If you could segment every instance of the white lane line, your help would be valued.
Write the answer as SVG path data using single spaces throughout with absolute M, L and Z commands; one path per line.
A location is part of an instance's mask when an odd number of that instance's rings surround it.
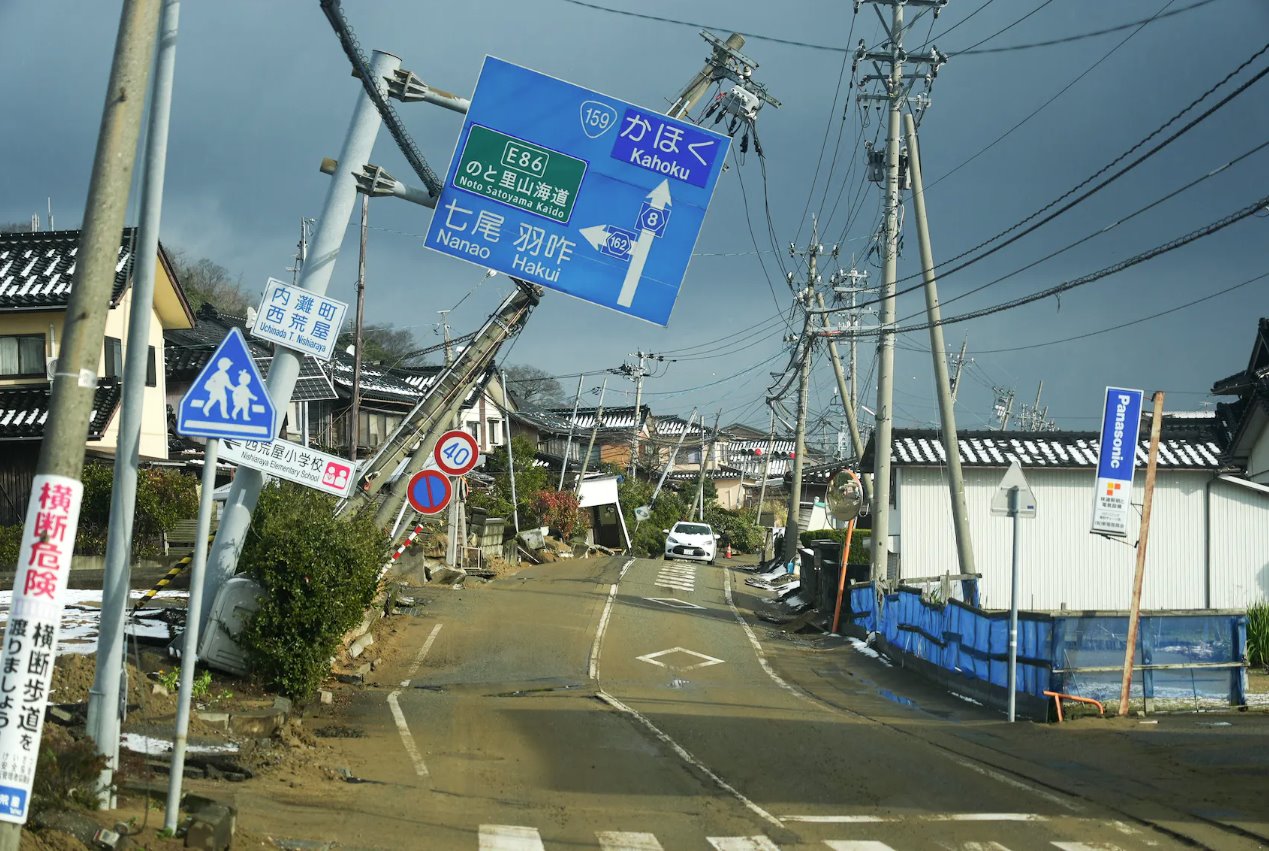
M 1047 816 L 1029 813 L 925 813 L 925 814 L 887 815 L 785 815 L 780 817 L 783 822 L 793 822 L 827 824 L 867 824 L 921 821 L 932 822 L 1041 822 L 1049 820 Z
M 735 605 L 732 592 L 732 573 L 728 570 L 725 574 L 725 599 L 735 618 L 741 626 L 754 650 L 759 663 L 763 670 L 779 687 L 798 698 L 822 710 L 828 711 L 824 706 L 800 690 L 793 687 L 779 676 L 769 664 L 756 636 Z
M 1028 792 L 1050 802 L 1072 811 L 1082 811 L 1083 807 L 1060 796 L 1046 791 L 1028 783 L 1016 779 L 1000 772 L 964 760 L 952 758 L 952 761 L 963 767 L 992 778 L 999 782 Z
M 598 680 L 599 662 L 599 657 L 602 641 L 611 613 L 618 588 L 618 584 L 613 584 L 610 588 L 609 594 L 602 614 L 592 646 L 589 663 L 589 677 L 593 680 Z
M 895 851 L 892 847 L 886 843 L 874 840 L 826 840 L 824 844 L 834 851 Z
M 424 659 L 430 650 L 442 626 L 441 624 L 436 624 L 417 654 L 407 672 L 407 679 L 401 682 L 402 689 L 408 687 L 412 679 L 417 673 L 421 666 Z
M 482 824 L 479 829 L 479 851 L 543 851 L 544 847 L 537 828 L 517 826 Z
M 707 838 L 712 847 L 721 851 L 779 851 L 778 846 L 765 836 L 758 835 L 745 837 L 711 837 Z
M 1059 842 L 1054 840 L 1051 844 L 1062 851 L 1123 851 L 1120 847 L 1110 843 Z
M 610 831 L 595 832 L 601 848 L 607 851 L 662 851 L 662 846 L 653 833 Z
M 733 787 L 698 760 L 648 719 L 638 712 L 602 690 L 598 694 L 599 698 L 616 709 L 630 716 L 650 731 L 656 738 L 669 747 L 683 760 L 704 774 L 722 789 L 730 794 L 752 812 L 773 825 L 783 827 L 781 821 Z
M 623 566 L 620 571 L 618 581 L 624 578 L 625 574 L 629 569 L 635 562 L 635 559 L 632 558 L 623 564 Z
M 399 696 L 404 688 L 408 687 L 412 678 L 416 675 L 442 627 L 442 624 L 436 624 L 432 630 L 412 662 L 408 672 L 408 678 L 401 682 L 401 687 L 390 693 L 387 701 L 402 740 L 404 748 L 411 760 L 418 776 L 425 777 L 429 774 L 427 767 L 409 729 L 405 718 L 399 704 Z
M 1011 851 L 1007 847 L 998 842 L 992 841 L 980 842 L 975 841 L 963 843 L 961 847 L 962 851 Z
M 403 745 L 414 766 L 417 776 L 426 777 L 429 773 L 426 765 L 420 753 L 410 732 L 403 713 L 399 705 L 398 698 L 401 690 L 397 689 L 388 695 L 387 701 L 402 739 Z

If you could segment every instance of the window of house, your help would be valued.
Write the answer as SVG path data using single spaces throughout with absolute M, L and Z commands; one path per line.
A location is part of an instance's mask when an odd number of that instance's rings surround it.
M 121 378 L 123 374 L 122 344 L 120 339 L 107 336 L 105 340 L 104 355 L 104 377 L 112 377 Z
M 157 387 L 157 369 L 156 350 L 154 346 L 149 346 L 147 354 L 146 377 L 146 387 Z
M 468 424 L 469 430 L 479 445 L 480 439 L 480 422 L 472 422 Z
M 0 377 L 44 376 L 46 371 L 44 335 L 25 335 L 21 336 L 0 336 Z
M 497 419 L 489 419 L 487 422 L 489 431 L 490 445 L 501 445 L 502 427 L 501 420 Z

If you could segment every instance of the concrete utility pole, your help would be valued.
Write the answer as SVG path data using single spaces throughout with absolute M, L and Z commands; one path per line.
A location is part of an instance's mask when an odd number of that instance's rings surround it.
M 802 335 L 805 345 L 799 368 L 799 388 L 793 472 L 788 504 L 788 515 L 785 526 L 784 555 L 786 561 L 794 559 L 798 552 L 801 495 L 806 441 L 806 423 L 808 414 L 809 382 L 814 341 L 809 313 Z M 806 251 L 808 273 L 805 289 L 797 296 L 804 309 L 809 309 L 820 277 L 817 270 L 817 259 L 824 247 L 818 243 L 818 223 L 813 222 L 811 241 Z
M 28 502 L 27 529 L 33 529 L 41 506 L 40 484 L 65 488 L 69 498 L 62 542 L 67 564 L 73 550 L 83 489 L 82 476 L 87 431 L 92 412 L 111 291 L 114 284 L 133 168 L 160 10 L 160 0 L 124 0 L 95 153 L 72 287 L 70 292 L 56 372 L 53 378 L 47 423 L 35 471 L 34 486 Z M 21 822 L 0 820 L 0 851 L 17 851 L 21 843 Z M 31 750 L 24 754 L 3 752 L 5 762 L 38 755 L 44 714 L 41 703 Z M 4 642 L 6 657 L 25 670 L 29 654 L 9 650 L 14 618 L 9 619 Z M 60 594 L 48 613 L 54 627 L 61 614 Z M 24 588 L 14 586 L 15 610 L 24 596 Z M 48 667 L 42 684 L 46 691 L 51 671 Z M 21 781 L 15 776 L 5 782 L 14 787 Z M 19 569 L 15 583 L 24 576 Z M 64 588 L 64 572 L 59 581 Z
M 996 395 L 996 406 L 1000 411 L 999 418 L 1000 416 L 999 431 L 1007 431 L 1012 409 L 1015 394 L 1012 389 L 1001 387 L 993 387 L 993 390 Z
M 760 489 L 757 507 L 755 514 L 755 520 L 760 524 L 762 509 L 765 499 L 766 484 L 769 477 L 771 455 L 773 451 L 774 435 L 776 420 L 774 408 L 771 413 L 771 421 L 765 457 L 763 465 L 762 479 Z
M 953 399 L 951 393 L 932 251 L 927 220 L 918 142 L 914 119 L 910 113 L 904 116 L 908 147 L 908 160 L 912 183 L 912 192 L 924 282 L 924 288 L 936 390 L 939 404 L 941 432 L 948 472 L 948 482 L 960 574 L 977 573 L 968 520 L 963 477 Z
M 887 42 L 877 51 L 866 50 L 862 43 L 855 56 L 855 66 L 864 59 L 873 62 L 879 74 L 863 76 L 863 82 L 875 81 L 883 84 L 884 93 L 860 97 L 885 102 L 888 108 L 887 139 L 885 157 L 885 186 L 882 248 L 883 274 L 881 301 L 877 407 L 876 413 L 872 535 L 872 578 L 878 581 L 889 577 L 889 516 L 892 434 L 897 265 L 899 235 L 901 110 L 908 97 L 904 62 L 930 65 L 934 74 L 944 59 L 935 47 L 927 54 L 905 52 L 902 39 L 906 29 L 904 11 L 908 6 L 938 10 L 945 0 L 865 0 L 871 3 L 892 5 L 892 12 Z M 888 75 L 879 72 L 884 64 L 890 65 Z
M 687 84 L 666 114 L 672 117 L 680 118 L 686 115 L 695 104 L 707 91 L 714 82 L 722 78 L 720 70 L 726 67 L 729 57 L 729 52 L 737 51 L 745 45 L 745 39 L 739 34 L 733 33 L 720 45 L 715 43 L 712 55 L 701 70 Z
M 357 173 L 368 160 L 381 124 L 381 118 L 373 102 L 363 89 L 359 89 L 356 106 L 339 157 L 344 166 L 332 176 L 313 240 L 310 259 L 302 271 L 300 287 L 318 295 L 326 293 L 358 192 Z M 208 560 L 207 587 L 201 617 L 205 633 L 218 591 L 234 574 L 255 506 L 264 483 L 264 473 L 243 466 L 236 474 L 223 510 L 221 522 Z M 298 376 L 302 355 L 279 346 L 274 356 L 267 380 L 270 398 L 280 411 L 288 404 Z M 389 97 L 387 82 L 400 67 L 400 59 L 392 54 L 375 51 L 371 61 L 371 70 L 376 86 L 384 97 Z
M 840 357 L 835 340 L 829 336 L 827 343 L 833 369 L 851 437 L 856 465 L 862 459 L 864 452 L 864 443 L 858 425 L 856 414 L 856 404 L 852 395 L 854 389 L 847 387 Z M 867 475 L 860 477 L 863 500 L 867 503 L 871 488 Z M 817 304 L 821 309 L 825 309 L 825 301 L 822 294 L 816 293 Z M 827 317 L 823 316 L 823 324 L 827 327 Z M 852 348 L 855 340 L 852 336 Z
M 709 457 L 705 453 L 705 435 L 702 431 L 702 455 L 698 478 L 698 494 L 697 498 L 698 508 L 698 520 L 704 521 L 704 484 L 707 466 L 711 461 L 716 449 L 718 430 L 721 417 L 721 408 L 716 415 L 714 427 L 710 437 L 709 446 Z
M 960 381 L 962 373 L 966 360 L 967 339 L 964 339 L 959 354 L 954 356 L 955 370 L 950 382 L 951 396 L 953 403 L 957 400 L 957 396 L 960 386 Z
M 584 381 L 586 376 L 583 373 L 579 378 L 579 382 L 571 417 L 569 432 L 562 462 L 558 491 L 563 491 L 566 472 L 568 465 L 575 428 L 577 414 Z
M 636 387 L 630 465 L 630 476 L 633 481 L 636 477 L 640 430 L 641 401 L 643 381 L 646 374 L 644 367 L 645 358 L 649 356 L 640 350 L 636 354 L 640 364 L 633 371 Z
M 365 280 L 369 195 L 361 195 L 361 209 L 358 272 L 356 287 L 356 297 L 354 343 L 354 362 L 350 412 L 350 440 L 349 455 L 350 461 L 356 462 L 360 436 L 360 383 L 363 359 L 363 331 Z
M 604 397 L 606 392 L 607 379 L 605 378 L 601 388 L 593 426 L 586 453 L 583 458 L 574 493 L 580 495 L 580 488 L 589 464 L 590 455 L 593 449 L 601 423 L 603 414 Z
M 134 274 L 122 393 L 120 428 L 114 468 L 95 679 L 90 691 L 86 729 L 107 761 L 98 779 L 99 802 L 104 809 L 114 807 L 113 773 L 118 764 L 121 711 L 120 693 L 124 688 L 124 628 L 130 581 L 133 530 L 150 331 L 156 272 L 180 0 L 166 0 L 163 6 L 146 139 L 139 228 L 134 250 Z

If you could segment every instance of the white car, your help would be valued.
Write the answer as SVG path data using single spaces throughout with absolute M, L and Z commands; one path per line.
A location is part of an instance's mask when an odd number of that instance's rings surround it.
M 677 522 L 672 529 L 662 530 L 667 535 L 664 548 L 664 558 L 668 560 L 673 559 L 688 559 L 715 563 L 719 535 L 714 533 L 708 524 L 692 522 Z

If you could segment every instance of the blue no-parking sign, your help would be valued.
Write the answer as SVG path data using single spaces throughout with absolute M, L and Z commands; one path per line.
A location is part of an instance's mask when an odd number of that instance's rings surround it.
M 728 149 L 730 138 L 665 115 L 487 56 L 425 242 L 429 248 L 659 324 L 667 324 Z
M 452 496 L 452 486 L 448 477 L 437 470 L 425 469 L 415 474 L 410 480 L 407 487 L 407 498 L 412 508 L 422 514 L 429 515 L 438 513 L 446 508 Z
M 236 438 L 260 440 L 270 440 L 276 436 L 276 410 L 248 349 L 241 330 L 234 327 L 211 356 L 179 404 L 176 430 L 182 435 L 212 438 Z

